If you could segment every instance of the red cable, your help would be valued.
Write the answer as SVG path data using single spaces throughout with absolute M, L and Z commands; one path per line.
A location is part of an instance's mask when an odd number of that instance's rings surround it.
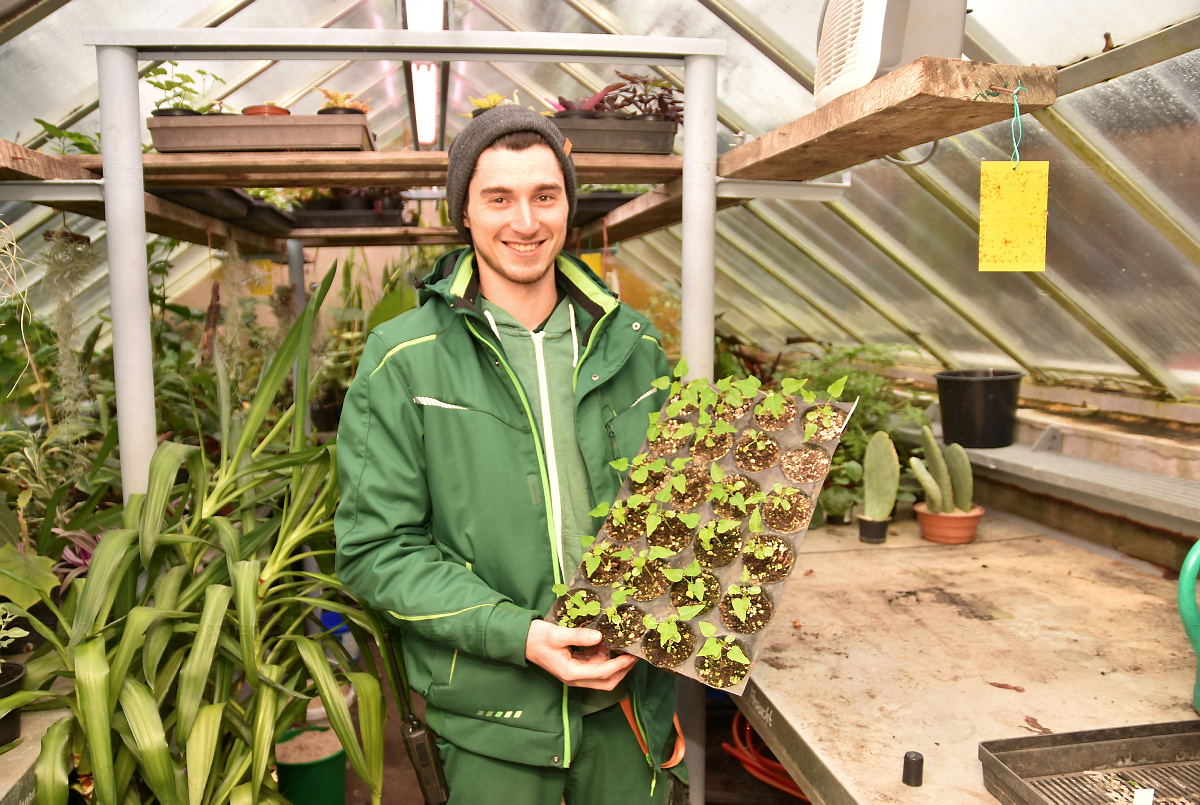
M 723 749 L 742 764 L 748 773 L 771 786 L 806 803 L 811 802 L 787 773 L 782 764 L 766 757 L 764 751 L 754 744 L 755 736 L 753 728 L 739 711 L 734 718 L 732 728 L 733 747 L 727 743 L 722 744 Z M 742 734 L 738 735 L 740 725 Z

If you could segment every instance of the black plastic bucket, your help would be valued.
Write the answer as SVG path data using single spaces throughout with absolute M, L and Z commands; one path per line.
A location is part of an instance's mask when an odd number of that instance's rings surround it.
M 975 448 L 991 448 L 1007 446 L 1013 444 L 1020 383 L 1023 373 L 1006 370 L 945 370 L 936 374 L 944 442 Z

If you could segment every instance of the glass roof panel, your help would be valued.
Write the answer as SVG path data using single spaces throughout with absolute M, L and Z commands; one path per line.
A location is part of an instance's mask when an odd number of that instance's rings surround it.
M 625 264 L 656 281 L 665 287 L 672 286 L 677 289 L 680 281 L 680 269 L 678 263 L 667 259 L 663 251 L 655 248 L 648 242 L 648 238 L 622 243 L 617 256 Z M 745 312 L 724 295 L 724 289 L 718 284 L 715 301 L 716 329 L 718 333 L 733 333 L 748 343 L 762 344 L 771 342 L 771 334 L 760 326 L 757 319 L 752 315 L 753 307 L 747 309 L 752 313 Z
M 1174 205 L 1172 213 L 1189 220 L 1194 233 L 1200 234 L 1200 184 L 1196 180 L 1200 170 L 1200 120 L 1200 50 L 1182 56 L 1064 97 L 1056 103 L 1054 109 L 1073 112 L 1090 126 L 1097 136 L 1092 142 L 1113 151 L 1112 156 L 1122 169 L 1134 172 L 1140 186 L 1160 190 Z
M 824 260 L 834 265 L 851 281 L 886 303 L 914 328 L 961 364 L 994 363 L 1007 360 L 999 350 L 913 278 L 862 237 L 824 204 L 766 201 L 757 203 L 772 220 L 777 222 L 799 242 Z
M 1197 14 L 1195 0 L 1055 0 L 1049 3 L 1044 0 L 1007 0 L 1003 2 L 971 2 L 971 22 L 982 26 L 1005 45 L 1017 58 L 1017 63 L 1063 66 L 1100 53 L 1105 46 L 1105 33 L 1111 34 L 1115 45 L 1127 44 Z
M 1196 389 L 1199 378 L 1179 373 L 1190 370 L 1200 351 L 1200 320 L 1194 314 L 1200 302 L 1200 271 L 1167 242 L 1147 221 L 1138 215 L 1106 183 L 1033 120 L 1026 120 L 1022 149 L 1023 159 L 1048 159 L 1051 163 L 1047 252 L 1048 275 L 1073 297 L 1097 310 L 1115 333 L 1126 330 L 1136 349 L 1176 371 L 1182 383 Z M 1009 124 L 997 124 L 957 139 L 982 158 L 1006 158 L 1012 143 Z M 1041 323 L 1028 334 L 1041 347 L 1090 361 L 1101 347 L 1090 336 L 1085 342 L 1066 334 L 1057 342 Z M 956 178 L 965 192 L 978 196 L 978 169 Z
M 907 340 L 904 335 L 878 313 L 804 254 L 792 246 L 748 210 L 737 207 L 718 213 L 718 225 L 728 221 L 730 235 L 752 248 L 781 274 L 808 296 L 816 301 L 835 319 L 865 341 L 876 342 L 898 342 Z M 840 328 L 834 331 L 833 340 L 840 343 L 848 343 L 845 333 Z M 790 293 L 781 282 L 779 291 L 769 291 L 773 295 L 766 298 L 784 299 L 789 297 L 774 295 L 780 293 Z M 802 208 L 818 205 L 812 202 L 789 202 L 794 206 Z
M 869 218 L 910 252 L 926 271 L 955 292 L 967 304 L 990 315 L 1004 338 L 1036 365 L 1109 373 L 1127 368 L 1082 327 L 1020 273 L 978 271 L 978 235 L 900 169 L 881 160 L 854 169 L 854 187 L 846 194 L 846 206 Z M 1027 123 L 1022 148 L 1024 159 L 1037 159 L 1042 142 L 1050 138 Z M 1012 142 L 1008 122 L 987 128 L 988 136 Z M 969 176 L 974 176 L 975 188 L 966 192 L 978 198 L 978 161 Z

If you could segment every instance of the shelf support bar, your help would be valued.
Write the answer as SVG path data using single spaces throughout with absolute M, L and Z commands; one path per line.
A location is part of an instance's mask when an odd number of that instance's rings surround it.
M 102 154 L 107 234 L 108 277 L 112 316 L 112 331 L 123 498 L 147 491 L 149 464 L 157 443 L 151 342 L 143 178 L 136 47 L 98 46 L 97 57 L 100 94 L 99 111 L 104 148 Z
M 712 377 L 714 372 L 715 304 L 715 245 L 717 114 L 717 62 L 714 56 L 685 56 L 685 105 L 682 221 L 683 225 L 681 347 L 689 368 L 689 377 Z M 689 796 L 692 805 L 704 805 L 705 694 L 703 686 L 692 680 L 680 680 L 676 686 L 687 752 L 686 757 L 691 787 Z
M 717 108 L 716 104 L 717 76 L 716 58 L 711 56 L 688 56 L 685 60 L 686 86 L 682 181 L 683 187 L 682 217 L 684 234 L 682 254 L 682 350 L 693 377 L 712 377 L 714 365 L 714 322 Z

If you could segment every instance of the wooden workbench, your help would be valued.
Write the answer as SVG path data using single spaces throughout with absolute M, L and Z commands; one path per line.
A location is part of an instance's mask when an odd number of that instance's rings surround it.
M 984 787 L 977 747 L 981 741 L 1027 736 L 1043 731 L 1062 732 L 1196 719 L 1191 700 L 1196 664 L 1175 608 L 1176 583 L 1149 565 L 1107 556 L 1051 536 L 1043 526 L 1009 515 L 989 511 L 975 543 L 961 546 L 936 545 L 920 539 L 914 520 L 900 520 L 883 546 L 861 544 L 855 527 L 824 527 L 807 535 L 781 605 L 767 631 L 750 682 L 738 705 L 814 803 L 996 803 Z M 903 755 L 912 749 L 924 755 L 924 785 L 916 789 L 901 783 Z

